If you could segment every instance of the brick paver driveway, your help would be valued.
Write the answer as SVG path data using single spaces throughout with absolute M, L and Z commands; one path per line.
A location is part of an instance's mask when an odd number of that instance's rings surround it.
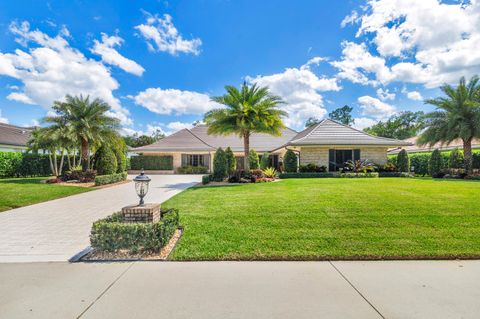
M 37 204 L 0 213 L 0 262 L 66 261 L 88 247 L 89 243 L 89 234 L 92 222 L 119 210 L 124 206 L 138 202 L 133 182 L 129 183 L 93 191 L 47 202 Z M 146 202 L 162 202 L 185 189 L 195 184 L 201 180 L 201 175 L 151 175 L 152 179 L 149 192 L 146 198 Z M 129 175 L 129 179 L 134 177 Z

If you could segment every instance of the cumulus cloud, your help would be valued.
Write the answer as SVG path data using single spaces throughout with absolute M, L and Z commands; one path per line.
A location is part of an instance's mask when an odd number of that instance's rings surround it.
M 354 121 L 353 127 L 357 129 L 362 130 L 365 128 L 370 127 L 376 124 L 377 122 L 376 120 L 369 118 L 365 117 L 361 117 L 359 118 L 355 118 Z
M 149 49 L 154 52 L 166 52 L 173 55 L 177 55 L 179 53 L 184 53 L 198 55 L 200 52 L 200 47 L 202 43 L 201 39 L 195 38 L 188 40 L 183 38 L 183 37 L 174 25 L 171 16 L 167 14 L 165 14 L 161 17 L 157 15 L 151 15 L 147 13 L 147 18 L 146 23 L 135 26 L 135 28 L 146 41 Z
M 4 123 L 8 124 L 9 122 L 9 120 L 5 117 L 2 116 L 2 111 L 0 108 L 0 123 Z
M 62 100 L 66 94 L 77 95 L 82 94 L 100 98 L 109 103 L 112 108 L 112 115 L 120 119 L 123 124 L 131 124 L 128 110 L 122 107 L 118 99 L 114 97 L 112 91 L 116 90 L 119 86 L 118 82 L 112 77 L 109 69 L 102 63 L 86 57 L 79 51 L 71 47 L 66 39 L 66 31 L 63 31 L 53 38 L 38 30 L 31 30 L 28 21 L 20 24 L 12 23 L 9 29 L 16 37 L 16 42 L 26 47 L 26 51 L 17 48 L 13 53 L 0 53 L 0 75 L 11 77 L 18 80 L 22 83 L 20 90 L 10 93 L 6 98 L 24 103 L 39 105 L 49 109 L 55 100 Z
M 281 97 L 287 104 L 281 107 L 288 113 L 289 117 L 285 119 L 285 124 L 298 129 L 302 128 L 306 120 L 310 117 L 321 119 L 328 113 L 324 107 L 323 97 L 319 92 L 328 91 L 339 91 L 341 88 L 338 83 L 336 78 L 330 78 L 319 76 L 311 70 L 311 66 L 319 63 L 323 58 L 316 57 L 310 60 L 305 64 L 299 68 L 287 68 L 284 72 L 270 75 L 261 75 L 254 77 L 245 77 L 249 83 L 256 83 L 261 86 L 268 86 L 272 93 Z
M 178 131 L 187 128 L 185 129 L 189 129 L 193 127 L 193 125 L 192 123 L 188 123 L 176 121 L 175 122 L 171 122 L 166 125 L 167 127 L 168 128 L 174 131 Z
M 152 136 L 153 134 L 158 132 L 158 133 L 166 135 L 170 135 L 171 133 L 172 132 L 165 131 L 162 127 L 162 126 L 155 123 L 151 123 L 147 125 L 145 130 L 137 130 L 130 127 L 124 127 L 120 129 L 120 134 L 124 136 L 131 135 L 135 135 L 139 136 L 143 135 Z
M 381 101 L 379 99 L 369 96 L 361 96 L 357 100 L 362 110 L 362 114 L 369 117 L 372 117 L 378 120 L 386 119 L 396 113 L 396 108 L 391 105 Z
M 210 97 L 206 94 L 190 91 L 185 91 L 174 89 L 149 88 L 133 96 L 129 96 L 136 104 L 146 108 L 152 112 L 159 114 L 175 114 L 179 115 L 186 114 L 202 114 L 214 108 L 222 107 L 221 105 L 215 102 L 211 101 Z
M 103 32 L 101 35 L 101 41 L 94 40 L 94 45 L 91 49 L 92 53 L 99 55 L 104 63 L 116 66 L 129 73 L 139 76 L 141 76 L 145 70 L 143 67 L 134 61 L 125 57 L 118 52 L 115 48 L 120 46 L 124 41 L 121 37 L 117 36 L 109 36 Z
M 384 101 L 389 100 L 394 100 L 396 96 L 396 94 L 395 93 L 391 93 L 388 89 L 384 89 L 380 88 L 376 90 L 377 95 L 380 100 Z
M 412 92 L 407 92 L 407 94 L 406 94 L 409 99 L 418 101 L 422 101 L 423 99 L 422 95 L 417 91 L 410 91 Z

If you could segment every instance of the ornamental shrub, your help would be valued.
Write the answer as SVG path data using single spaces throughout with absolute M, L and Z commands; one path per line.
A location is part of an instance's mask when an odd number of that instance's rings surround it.
M 480 169 L 480 152 L 473 152 L 472 155 L 472 167 L 475 169 Z
M 213 163 L 214 169 L 213 173 L 215 181 L 221 181 L 227 177 L 228 177 L 228 166 L 226 154 L 224 150 L 220 147 L 220 149 L 219 147 L 214 155 Z
M 431 176 L 435 178 L 439 178 L 443 177 L 443 171 L 442 173 L 443 165 L 442 157 L 439 150 L 435 149 L 432 153 L 429 162 L 429 172 Z
M 270 154 L 268 152 L 264 152 L 262 156 L 260 162 L 260 169 L 264 170 L 270 166 L 270 162 L 269 158 Z
M 2 178 L 9 177 L 13 177 L 20 173 L 19 172 L 20 165 L 22 161 L 22 153 L 14 152 L 0 152 L 0 177 Z
M 453 169 L 457 169 L 464 168 L 464 159 L 463 152 L 456 148 L 450 152 L 448 163 L 448 167 Z
M 287 173 L 293 173 L 297 172 L 297 155 L 291 150 L 287 150 L 284 156 L 283 161 L 284 168 Z
M 248 157 L 250 169 L 258 169 L 259 167 L 259 157 L 256 151 L 252 149 L 252 150 L 249 151 L 249 157 Z
M 431 155 L 430 153 L 414 153 L 409 156 L 411 165 L 414 169 L 414 173 L 420 175 L 424 176 L 429 173 L 429 162 Z
M 340 174 L 331 172 L 317 173 L 304 173 L 290 172 L 286 172 L 288 173 L 283 173 L 279 174 L 279 178 L 281 179 L 296 178 L 325 178 L 338 177 L 339 175 Z
M 139 155 L 137 156 L 132 156 L 130 159 L 130 169 L 135 170 L 139 170 L 143 169 L 148 170 L 173 170 L 173 156 L 151 156 Z
M 208 167 L 204 166 L 198 166 L 184 165 L 186 166 L 179 167 L 177 168 L 177 172 L 180 174 L 204 174 L 208 173 Z
M 127 158 L 125 152 L 121 151 L 122 150 L 117 150 L 115 151 L 115 155 L 117 162 L 117 173 L 121 173 L 127 170 Z
M 236 170 L 236 158 L 233 152 L 230 147 L 227 147 L 225 151 L 225 153 L 227 161 L 227 168 L 228 176 L 230 176 L 234 174 Z
M 112 149 L 108 147 L 103 146 L 95 153 L 95 167 L 99 175 L 108 175 L 113 174 L 117 172 L 117 159 Z
M 205 185 L 210 183 L 210 175 L 203 175 L 202 178 L 202 184 Z
M 96 176 L 94 181 L 96 186 L 110 184 L 115 183 L 126 180 L 127 178 L 127 172 L 123 172 L 114 174 L 106 175 L 100 175 Z
M 410 170 L 410 162 L 407 151 L 404 149 L 402 149 L 399 153 L 397 157 L 397 165 L 396 165 L 399 172 L 409 172 Z
M 326 166 L 319 166 L 313 163 L 310 163 L 306 165 L 300 165 L 299 168 L 299 172 L 326 172 L 327 169 Z

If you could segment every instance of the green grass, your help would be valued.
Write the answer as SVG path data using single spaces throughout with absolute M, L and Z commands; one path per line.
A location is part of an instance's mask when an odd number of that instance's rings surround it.
M 0 212 L 11 209 L 63 197 L 85 192 L 91 190 L 85 187 L 69 186 L 64 186 L 52 184 L 44 184 L 40 183 L 45 177 L 37 177 L 33 178 L 22 178 L 0 179 Z
M 316 179 L 290 179 L 274 183 L 248 184 L 237 186 L 191 188 L 170 199 L 163 207 L 179 207 L 184 233 L 173 255 L 174 260 L 257 260 L 280 259 L 290 260 L 408 258 L 429 258 L 480 257 L 480 182 L 471 181 L 392 178 L 368 179 L 350 179 L 320 178 Z

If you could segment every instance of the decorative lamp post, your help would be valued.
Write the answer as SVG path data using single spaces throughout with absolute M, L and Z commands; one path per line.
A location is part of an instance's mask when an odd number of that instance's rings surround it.
M 137 176 L 133 179 L 135 183 L 135 188 L 136 192 L 140 199 L 139 206 L 143 206 L 144 204 L 144 198 L 146 195 L 148 191 L 149 186 L 149 182 L 152 180 L 147 176 L 146 176 L 143 170 L 143 168 L 141 174 Z

